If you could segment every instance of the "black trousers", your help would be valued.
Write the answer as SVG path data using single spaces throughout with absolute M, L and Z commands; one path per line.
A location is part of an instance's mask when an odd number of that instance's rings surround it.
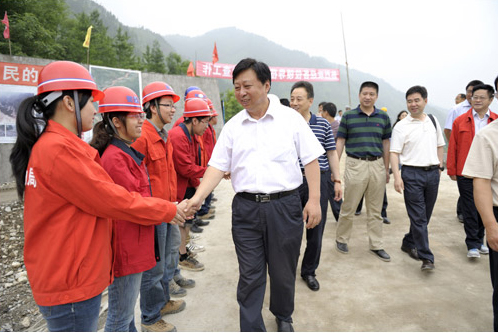
M 328 189 L 328 199 L 330 203 L 331 209 L 336 221 L 338 221 L 341 207 L 343 200 L 335 201 L 334 199 L 335 195 L 335 191 L 334 190 L 335 184 L 330 177 L 329 177 L 327 181 Z
M 464 176 L 457 176 L 457 182 L 461 200 L 460 208 L 464 218 L 464 227 L 466 235 L 466 239 L 465 240 L 468 250 L 473 249 L 479 249 L 483 243 L 484 237 L 484 225 L 475 205 L 473 193 L 473 179 L 462 177 Z
M 494 331 L 498 333 L 498 274 L 498 252 L 497 252 L 490 248 L 489 251 L 490 270 L 491 280 L 493 288 L 493 304 L 494 326 Z M 498 207 L 493 207 L 494 215 L 496 220 L 498 221 Z
M 306 239 L 307 243 L 301 266 L 301 276 L 311 275 L 315 277 L 315 272 L 319 264 L 321 253 L 323 235 L 327 217 L 328 201 L 329 195 L 328 186 L 328 182 L 331 178 L 331 170 L 321 172 L 320 177 L 320 192 L 321 220 L 319 225 L 311 229 L 306 229 Z M 306 177 L 303 177 L 303 182 L 299 189 L 299 193 L 302 207 L 306 206 L 309 196 L 309 191 Z
M 429 247 L 428 230 L 428 226 L 437 197 L 440 178 L 439 170 L 435 169 L 426 171 L 422 169 L 413 167 L 403 166 L 402 171 L 402 177 L 404 185 L 404 196 L 406 209 L 410 220 L 410 229 L 403 239 L 403 245 L 409 248 L 416 248 L 420 258 L 429 260 L 434 263 L 434 256 Z
M 260 203 L 243 198 L 236 194 L 232 203 L 232 234 L 239 265 L 239 279 L 237 289 L 237 298 L 240 308 L 240 331 L 266 331 L 261 312 L 266 287 L 267 271 L 270 278 L 270 311 L 278 318 L 283 321 L 292 322 L 292 314 L 294 310 L 294 301 L 296 272 L 303 232 L 302 210 L 298 191 L 276 200 Z

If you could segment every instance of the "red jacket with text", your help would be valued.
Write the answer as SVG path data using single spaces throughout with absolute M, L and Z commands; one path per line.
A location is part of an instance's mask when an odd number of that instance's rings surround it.
M 122 219 L 146 225 L 157 224 L 164 220 L 171 221 L 176 213 L 176 205 L 160 199 L 152 198 L 144 198 L 138 193 L 129 191 L 114 182 L 100 164 L 100 158 L 97 151 L 60 124 L 50 120 L 45 130 L 33 147 L 27 167 L 24 208 L 24 260 L 30 284 L 36 304 L 43 306 L 50 306 L 83 301 L 99 295 L 113 280 L 111 239 L 112 231 L 111 219 Z
M 150 225 L 142 225 L 123 220 L 113 220 L 113 235 L 112 239 L 114 252 L 114 261 L 113 268 L 115 277 L 119 277 L 142 272 L 154 267 L 156 264 L 154 248 L 154 226 Z M 113 139 L 111 144 L 105 150 L 101 158 L 103 167 L 115 182 L 130 191 L 138 192 L 144 197 L 150 197 L 151 193 L 150 186 L 146 169 L 143 159 L 143 155 L 129 147 L 123 142 L 116 139 Z
M 198 187 L 201 178 L 207 168 L 205 166 L 201 166 L 201 151 L 199 143 L 195 138 L 193 139 L 188 130 L 185 124 L 182 123 L 177 126 L 172 128 L 169 132 L 169 137 L 173 146 L 173 157 L 175 168 L 177 175 L 177 200 L 180 201 L 184 198 L 187 187 Z
M 447 174 L 450 176 L 461 176 L 466 159 L 475 134 L 475 124 L 473 114 L 473 107 L 470 110 L 456 118 L 452 126 L 451 136 L 447 153 Z M 498 114 L 491 112 L 488 120 L 488 124 L 498 118 Z

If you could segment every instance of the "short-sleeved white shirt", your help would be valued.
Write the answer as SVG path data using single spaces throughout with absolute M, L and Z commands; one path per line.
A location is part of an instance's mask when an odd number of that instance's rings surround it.
M 493 206 L 498 206 L 498 121 L 493 121 L 486 126 L 475 135 L 464 166 L 462 173 L 466 177 L 487 179 L 491 180 L 491 184 L 493 199 Z
M 293 109 L 281 105 L 278 97 L 274 95 L 268 95 L 270 105 L 265 115 L 257 120 L 251 117 L 245 109 L 241 111 L 224 125 L 213 151 L 209 165 L 219 170 L 231 172 L 232 185 L 236 193 L 242 192 L 259 193 L 276 193 L 295 189 L 301 185 L 303 179 L 298 158 L 306 165 L 316 159 L 325 152 L 323 148 L 302 116 Z
M 401 165 L 420 166 L 422 167 L 440 164 L 437 153 L 437 148 L 445 145 L 444 138 L 438 120 L 434 118 L 437 127 L 437 131 L 428 115 L 422 120 L 414 118 L 409 115 L 397 123 L 392 132 L 390 147 L 390 152 L 400 153 L 400 161 Z
M 468 100 L 466 100 L 451 108 L 448 113 L 445 125 L 445 129 L 449 129 L 450 130 L 452 129 L 452 125 L 456 118 L 466 112 L 472 107 Z

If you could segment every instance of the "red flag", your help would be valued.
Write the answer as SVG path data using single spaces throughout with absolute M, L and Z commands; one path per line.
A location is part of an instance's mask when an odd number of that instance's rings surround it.
M 192 62 L 190 62 L 190 63 L 187 70 L 187 76 L 194 77 L 195 77 L 194 71 L 194 67 Z
M 213 64 L 217 62 L 218 62 L 219 58 L 218 59 L 218 54 L 216 44 L 216 43 L 215 41 L 214 48 L 212 58 L 212 60 Z
M 5 29 L 4 30 L 3 35 L 5 39 L 10 39 L 9 21 L 8 20 L 7 11 L 5 11 L 5 14 L 3 20 L 1 22 L 5 25 Z

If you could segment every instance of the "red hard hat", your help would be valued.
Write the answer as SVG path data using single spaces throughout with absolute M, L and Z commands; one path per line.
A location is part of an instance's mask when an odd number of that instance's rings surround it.
M 207 102 L 199 98 L 189 98 L 185 103 L 185 107 L 183 115 L 186 118 L 211 116 L 212 114 Z
M 43 67 L 39 74 L 38 83 L 37 95 L 39 95 L 47 92 L 69 90 L 91 90 L 95 101 L 99 101 L 104 97 L 104 93 L 98 89 L 95 82 L 86 68 L 74 62 L 68 61 L 55 61 Z
M 212 112 L 212 116 L 214 117 L 219 115 L 218 114 L 211 100 L 208 97 L 207 101 L 208 105 Z
M 144 87 L 142 94 L 142 105 L 150 101 L 163 96 L 172 96 L 174 104 L 180 100 L 180 96 L 176 95 L 171 86 L 163 82 L 157 81 L 151 83 Z
M 188 91 L 185 97 L 185 102 L 189 100 L 189 99 L 198 98 L 202 99 L 207 102 L 208 99 L 206 94 L 201 90 L 194 90 L 196 89 Z
M 116 112 L 130 112 L 139 113 L 143 112 L 142 108 L 140 104 L 139 99 L 135 92 L 129 88 L 122 86 L 116 86 L 114 87 L 110 87 L 104 90 L 105 97 L 100 101 L 99 106 L 99 113 Z

